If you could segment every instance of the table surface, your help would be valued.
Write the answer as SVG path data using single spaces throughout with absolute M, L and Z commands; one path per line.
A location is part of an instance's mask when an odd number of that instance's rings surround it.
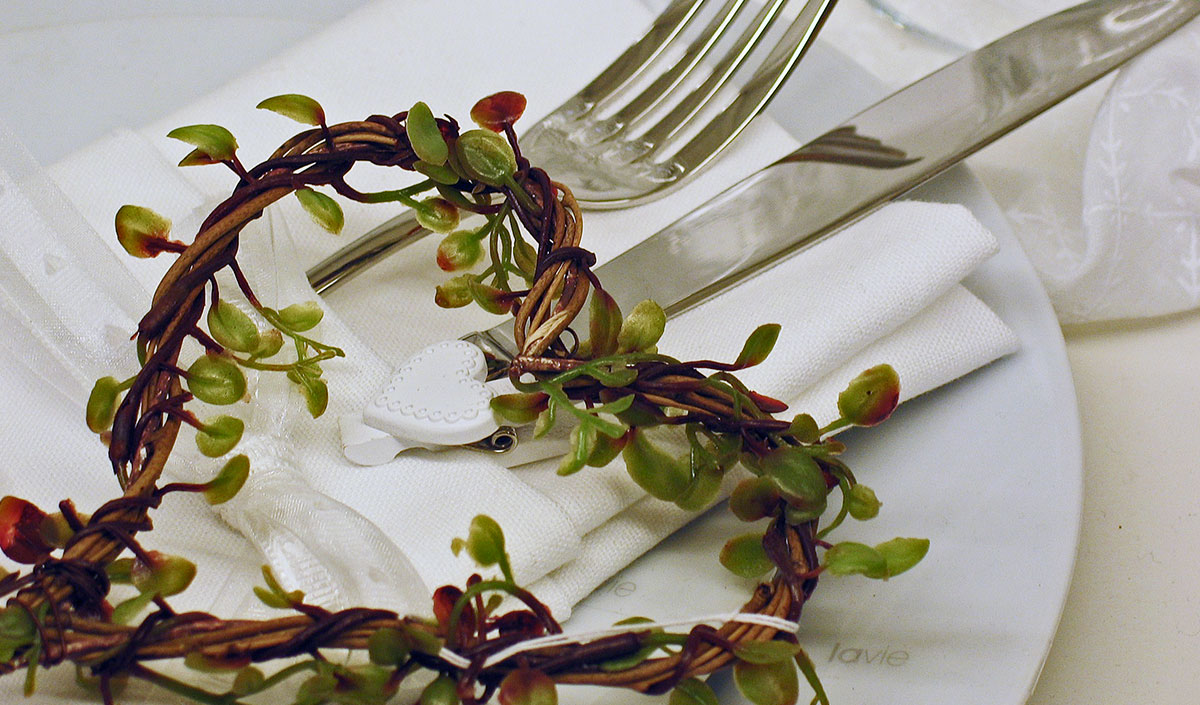
M 1113 705 L 1135 702 L 1193 703 L 1200 688 L 1200 669 L 1194 668 L 1200 648 L 1200 574 L 1194 557 L 1200 554 L 1200 477 L 1194 471 L 1200 444 L 1195 422 L 1200 410 L 1200 380 L 1194 351 L 1200 346 L 1200 314 L 1191 312 L 1152 320 L 1070 327 L 1064 331 L 1081 414 L 1085 470 L 1082 530 L 1075 573 L 1058 634 L 1029 704 L 1078 703 Z M 63 51 L 125 46 L 121 51 L 100 51 L 92 80 L 85 83 L 50 66 L 37 66 L 41 89 L 32 92 L 27 86 L 33 67 L 22 65 L 23 46 L 64 36 L 61 21 L 49 22 L 44 7 L 0 0 L 0 63 L 0 88 L 8 98 L 0 107 L 0 123 L 7 124 L 43 163 L 49 164 L 116 125 L 140 125 L 165 112 L 152 106 L 161 89 L 200 96 L 254 63 L 232 67 L 214 59 L 201 17 L 217 7 L 229 14 L 281 17 L 272 36 L 223 37 L 222 41 L 252 43 L 253 49 L 241 51 L 241 61 L 265 59 L 364 1 L 309 3 L 311 10 L 300 14 L 291 0 L 255 0 L 231 9 L 218 0 L 131 0 L 121 3 L 76 1 L 56 4 L 58 17 L 70 16 L 77 29 L 66 33 L 78 42 Z M 968 163 L 1004 206 L 1007 180 L 1016 164 L 1028 169 L 1032 155 L 1064 171 L 1082 163 L 1087 127 L 1107 84 L 1088 90 L 973 157 Z M 952 54 L 892 26 L 869 10 L 864 0 L 843 0 L 825 29 L 823 38 L 853 57 L 890 86 L 899 87 L 954 58 Z M 195 62 L 186 85 L 157 86 L 155 77 L 129 71 L 133 45 L 147 52 L 165 48 L 209 59 Z M 121 38 L 120 18 L 141 14 L 178 14 L 185 7 L 193 17 L 175 37 Z M 89 122 L 62 112 L 61 105 L 35 98 L 73 90 L 81 107 L 98 111 Z

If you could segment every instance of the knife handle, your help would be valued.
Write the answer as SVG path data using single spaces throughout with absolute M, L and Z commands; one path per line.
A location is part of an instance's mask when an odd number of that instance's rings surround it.
M 332 254 L 308 270 L 306 274 L 309 282 L 317 294 L 324 294 L 363 271 L 386 255 L 404 248 L 431 233 L 418 223 L 414 211 L 407 210 L 400 215 L 385 222 Z

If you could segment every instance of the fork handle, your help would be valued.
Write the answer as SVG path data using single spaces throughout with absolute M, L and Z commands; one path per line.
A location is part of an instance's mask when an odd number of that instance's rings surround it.
M 417 222 L 415 212 L 409 210 L 396 217 L 385 222 L 332 254 L 308 270 L 306 274 L 309 282 L 317 294 L 324 294 L 378 261 L 384 256 L 401 249 L 431 233 Z

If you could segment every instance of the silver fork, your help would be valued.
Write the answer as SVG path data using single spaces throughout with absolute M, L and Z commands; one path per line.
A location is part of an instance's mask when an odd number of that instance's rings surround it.
M 709 163 L 763 110 L 811 44 L 838 0 L 807 0 L 794 19 L 728 104 L 718 105 L 719 94 L 748 59 L 778 19 L 789 0 L 767 0 L 705 77 L 705 60 L 742 18 L 749 0 L 726 0 L 686 46 L 680 47 L 689 27 L 700 22 L 717 0 L 674 0 L 653 23 L 647 33 L 579 92 L 532 127 L 521 138 L 522 152 L 571 188 L 582 206 L 597 209 L 625 208 L 664 196 Z M 410 211 L 375 228 L 308 270 L 308 280 L 318 294 L 323 294 L 384 256 L 428 234 Z M 671 53 L 679 56 L 665 68 L 660 68 Z

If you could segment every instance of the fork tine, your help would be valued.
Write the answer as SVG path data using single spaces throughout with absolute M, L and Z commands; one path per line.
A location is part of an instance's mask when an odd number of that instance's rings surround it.
M 691 171 L 702 167 L 734 139 L 767 104 L 811 45 L 817 34 L 838 0 L 808 0 L 801 11 L 729 106 L 707 124 L 669 160 L 675 168 Z M 656 145 L 642 160 L 661 151 L 663 145 Z
M 648 157 L 660 150 L 669 138 L 683 128 L 712 98 L 729 80 L 750 55 L 774 22 L 787 0 L 773 0 L 764 6 L 736 42 L 732 50 L 721 59 L 704 82 L 681 100 L 671 111 L 638 137 L 621 145 L 613 156 L 620 161 L 632 161 Z
M 592 130 L 592 143 L 615 136 L 634 121 L 664 100 L 695 68 L 709 53 L 733 23 L 741 10 L 746 4 L 746 0 L 728 0 L 708 24 L 689 45 L 679 60 L 609 117 L 599 121 Z
M 581 117 L 589 112 L 614 92 L 642 73 L 665 49 L 694 17 L 706 0 L 675 0 L 654 21 L 643 37 L 624 51 L 621 55 L 574 96 L 569 103 L 572 107 L 572 118 Z

